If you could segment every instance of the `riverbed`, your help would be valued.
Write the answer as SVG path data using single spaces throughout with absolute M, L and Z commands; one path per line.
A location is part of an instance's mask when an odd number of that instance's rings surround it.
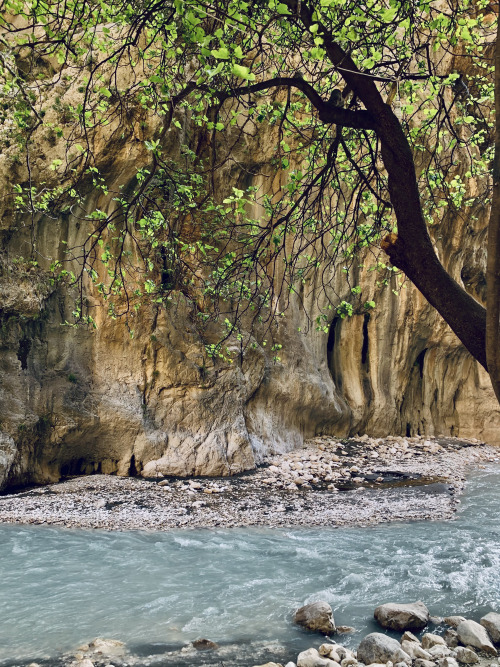
M 137 531 L 111 532 L 39 526 L 0 525 L 0 665 L 26 664 L 35 659 L 39 664 L 62 665 L 62 654 L 99 635 L 126 641 L 130 654 L 112 664 L 175 665 L 237 665 L 247 667 L 274 659 L 284 664 L 302 650 L 322 641 L 292 624 L 293 611 L 304 603 L 321 599 L 332 604 L 336 624 L 353 626 L 357 632 L 341 637 L 344 644 L 355 647 L 366 633 L 374 630 L 373 609 L 382 602 L 423 599 L 433 615 L 459 614 L 478 620 L 483 614 L 500 608 L 500 464 L 490 464 L 471 473 L 454 520 L 383 523 L 369 527 L 194 529 L 152 533 Z M 202 636 L 220 644 L 218 651 L 196 652 L 189 642 Z

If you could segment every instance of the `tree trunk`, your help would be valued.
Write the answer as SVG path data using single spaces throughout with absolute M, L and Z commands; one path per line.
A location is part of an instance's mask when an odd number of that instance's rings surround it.
M 372 117 L 376 126 L 375 130 L 381 143 L 384 165 L 388 175 L 388 187 L 398 226 L 398 237 L 383 246 L 394 265 L 401 269 L 442 316 L 471 354 L 486 368 L 486 310 L 448 274 L 438 259 L 432 244 L 422 210 L 413 156 L 407 138 L 390 106 L 385 103 L 374 82 L 368 77 L 361 75 L 353 60 L 334 40 L 325 28 L 320 26 L 326 52 L 333 65 L 339 67 L 341 75 L 363 104 Z M 305 2 L 300 3 L 296 0 L 286 0 L 293 14 L 299 11 L 302 22 L 308 30 L 314 22 L 311 10 Z M 498 314 L 496 324 L 498 328 Z
M 486 280 L 487 278 L 487 310 L 486 333 L 486 349 L 488 369 L 494 390 L 497 397 L 500 402 L 500 22 L 499 20 L 495 50 L 495 153 L 493 171 L 493 189 L 492 206 L 488 230 L 488 258 Z

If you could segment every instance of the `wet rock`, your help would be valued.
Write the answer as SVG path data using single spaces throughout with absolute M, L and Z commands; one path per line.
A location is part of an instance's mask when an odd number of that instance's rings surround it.
M 455 629 L 447 629 L 444 634 L 443 637 L 448 647 L 453 648 L 457 647 L 459 642 L 458 641 L 458 635 Z
M 425 633 L 422 637 L 422 645 L 424 649 L 429 649 L 436 645 L 441 645 L 446 646 L 446 642 L 444 638 L 438 635 L 430 633 Z
M 462 664 L 474 664 L 479 662 L 479 658 L 476 653 L 472 650 L 468 648 L 464 647 L 458 647 L 455 652 L 455 656 L 457 661 Z
M 445 617 L 443 621 L 445 624 L 454 628 L 457 628 L 460 623 L 466 620 L 465 617 L 459 616 L 447 616 L 449 617 Z
M 300 653 L 297 660 L 297 667 L 336 667 L 338 664 L 328 658 L 323 658 L 315 648 L 311 648 L 307 650 Z
M 405 641 L 409 641 L 418 643 L 419 644 L 421 643 L 419 639 L 410 631 L 405 631 L 402 637 L 401 638 L 401 642 Z
M 351 626 L 347 626 L 341 625 L 343 626 L 337 626 L 336 629 L 337 633 L 344 634 L 352 633 L 355 632 L 355 628 Z
M 295 612 L 294 621 L 297 624 L 309 630 L 323 633 L 328 635 L 334 633 L 336 629 L 331 608 L 327 602 L 319 601 L 304 606 L 300 608 Z
M 199 651 L 210 650 L 214 650 L 220 647 L 218 644 L 210 640 L 204 638 L 200 638 L 193 641 L 192 644 L 195 649 Z
M 494 612 L 490 612 L 480 619 L 480 624 L 486 628 L 487 632 L 493 643 L 498 644 L 500 643 L 500 614 Z
M 381 626 L 385 628 L 401 631 L 408 630 L 419 630 L 424 628 L 428 623 L 430 616 L 429 611 L 425 605 L 420 601 L 406 604 L 390 603 L 381 605 L 375 609 L 374 616 Z
M 89 650 L 97 654 L 108 656 L 116 656 L 120 657 L 125 655 L 126 649 L 124 642 L 112 639 L 95 638 L 89 645 Z
M 404 663 L 411 664 L 411 658 L 401 647 L 398 641 L 381 633 L 371 633 L 364 638 L 358 647 L 357 656 L 358 660 L 368 665 L 374 663 L 386 663 L 390 660 L 394 663 Z
M 497 651 L 491 641 L 485 628 L 481 625 L 471 620 L 465 620 L 460 623 L 457 628 L 458 639 L 462 644 L 471 646 L 479 649 L 490 655 L 497 656 Z

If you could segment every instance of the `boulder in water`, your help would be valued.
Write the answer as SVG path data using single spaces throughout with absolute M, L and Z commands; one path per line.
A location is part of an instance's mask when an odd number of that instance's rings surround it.
M 327 635 L 333 634 L 336 630 L 331 607 L 327 602 L 319 601 L 304 606 L 298 609 L 295 613 L 294 619 L 295 623 L 309 630 L 323 633 Z
M 480 619 L 480 624 L 486 628 L 487 632 L 493 643 L 498 644 L 500 643 L 500 614 L 494 612 L 490 612 Z
M 209 650 L 213 650 L 219 648 L 218 644 L 210 640 L 204 638 L 200 638 L 193 641 L 192 644 L 195 649 L 199 651 Z
M 425 605 L 420 601 L 406 604 L 390 603 L 384 604 L 379 606 L 375 609 L 374 616 L 381 626 L 385 628 L 401 631 L 408 630 L 422 630 L 427 624 L 430 617 L 429 611 Z
M 411 664 L 412 659 L 401 647 L 398 641 L 381 633 L 371 633 L 364 638 L 358 647 L 357 658 L 366 665 L 374 663 L 386 663 L 391 660 L 394 664 L 402 662 L 407 664 Z
M 491 641 L 485 628 L 477 622 L 470 620 L 465 620 L 460 623 L 457 628 L 458 639 L 463 644 L 467 646 L 469 645 L 479 649 L 487 654 L 497 656 L 497 651 Z

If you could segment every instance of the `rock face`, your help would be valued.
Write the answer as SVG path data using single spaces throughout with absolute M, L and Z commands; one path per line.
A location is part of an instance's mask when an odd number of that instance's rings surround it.
M 329 604 L 323 601 L 317 601 L 299 608 L 295 613 L 294 618 L 295 623 L 309 630 L 326 634 L 326 635 L 333 634 L 336 630 L 331 607 Z
M 493 643 L 498 644 L 500 643 L 500 614 L 494 612 L 490 612 L 480 619 L 480 623 L 487 631 L 489 636 L 493 642 Z
M 412 658 L 402 650 L 401 645 L 396 640 L 381 633 L 371 633 L 364 638 L 358 647 L 357 656 L 358 660 L 367 665 L 374 663 L 387 663 L 389 660 L 395 664 L 401 662 L 411 664 Z
M 91 284 L 86 285 L 85 301 L 99 328 L 95 330 L 62 326 L 70 320 L 76 297 L 65 283 L 54 284 L 49 270 L 52 260 L 66 261 L 65 248 L 81 247 L 92 231 L 75 213 L 63 213 L 58 220 L 40 214 L 34 221 L 21 220 L 8 206 L 11 182 L 26 183 L 30 178 L 22 162 L 14 159 L 13 149 L 0 152 L 0 406 L 0 487 L 55 481 L 63 475 L 98 472 L 120 474 L 227 475 L 253 468 L 265 454 L 285 451 L 302 444 L 304 438 L 323 433 L 341 436 L 363 432 L 376 436 L 391 434 L 439 434 L 482 438 L 492 443 L 499 443 L 500 412 L 485 372 L 468 354 L 434 310 L 411 286 L 399 292 L 398 276 L 389 271 L 385 288 L 368 262 L 350 281 L 361 286 L 363 300 L 373 299 L 378 306 L 368 313 L 360 301 L 351 318 L 328 320 L 329 335 L 309 325 L 329 303 L 316 284 L 311 286 L 301 303 L 297 296 L 273 334 L 283 347 L 277 363 L 269 346 L 251 346 L 231 364 L 208 358 L 193 321 L 193 310 L 181 293 L 174 308 L 145 307 L 126 321 L 107 317 L 106 305 Z M 438 252 L 451 274 L 479 300 L 484 299 L 484 243 L 487 215 L 466 219 L 450 217 L 432 227 Z M 94 139 L 93 151 L 109 176 L 110 192 L 132 182 L 137 164 L 147 160 L 143 139 L 115 140 L 111 126 Z M 241 164 L 241 173 L 221 172 L 220 191 L 261 168 L 275 156 L 275 135 L 265 131 L 246 147 L 234 149 L 235 164 Z M 54 158 L 64 157 L 61 145 L 52 146 L 42 135 L 36 137 L 39 156 L 33 156 L 32 176 L 55 186 L 58 173 L 46 169 Z M 353 295 L 341 269 L 333 277 L 333 273 L 323 276 L 342 300 Z M 108 195 L 88 190 L 85 208 L 107 210 L 110 204 Z M 179 154 L 180 138 L 173 135 L 164 152 Z M 32 234 L 36 236 L 37 263 L 29 258 Z M 70 89 L 61 92 L 61 104 L 73 105 Z M 260 185 L 258 175 L 248 185 Z M 106 269 L 97 267 L 104 281 Z M 67 268 L 79 269 L 77 262 Z
M 375 610 L 374 617 L 379 623 L 383 627 L 394 630 L 402 631 L 407 630 L 420 630 L 426 626 L 430 617 L 429 610 L 421 601 L 407 604 L 389 603 L 378 606 Z
M 471 620 L 465 620 L 458 625 L 457 630 L 458 638 L 461 643 L 467 646 L 471 646 L 477 648 L 490 655 L 497 655 L 497 651 L 491 641 L 485 628 L 481 625 Z

